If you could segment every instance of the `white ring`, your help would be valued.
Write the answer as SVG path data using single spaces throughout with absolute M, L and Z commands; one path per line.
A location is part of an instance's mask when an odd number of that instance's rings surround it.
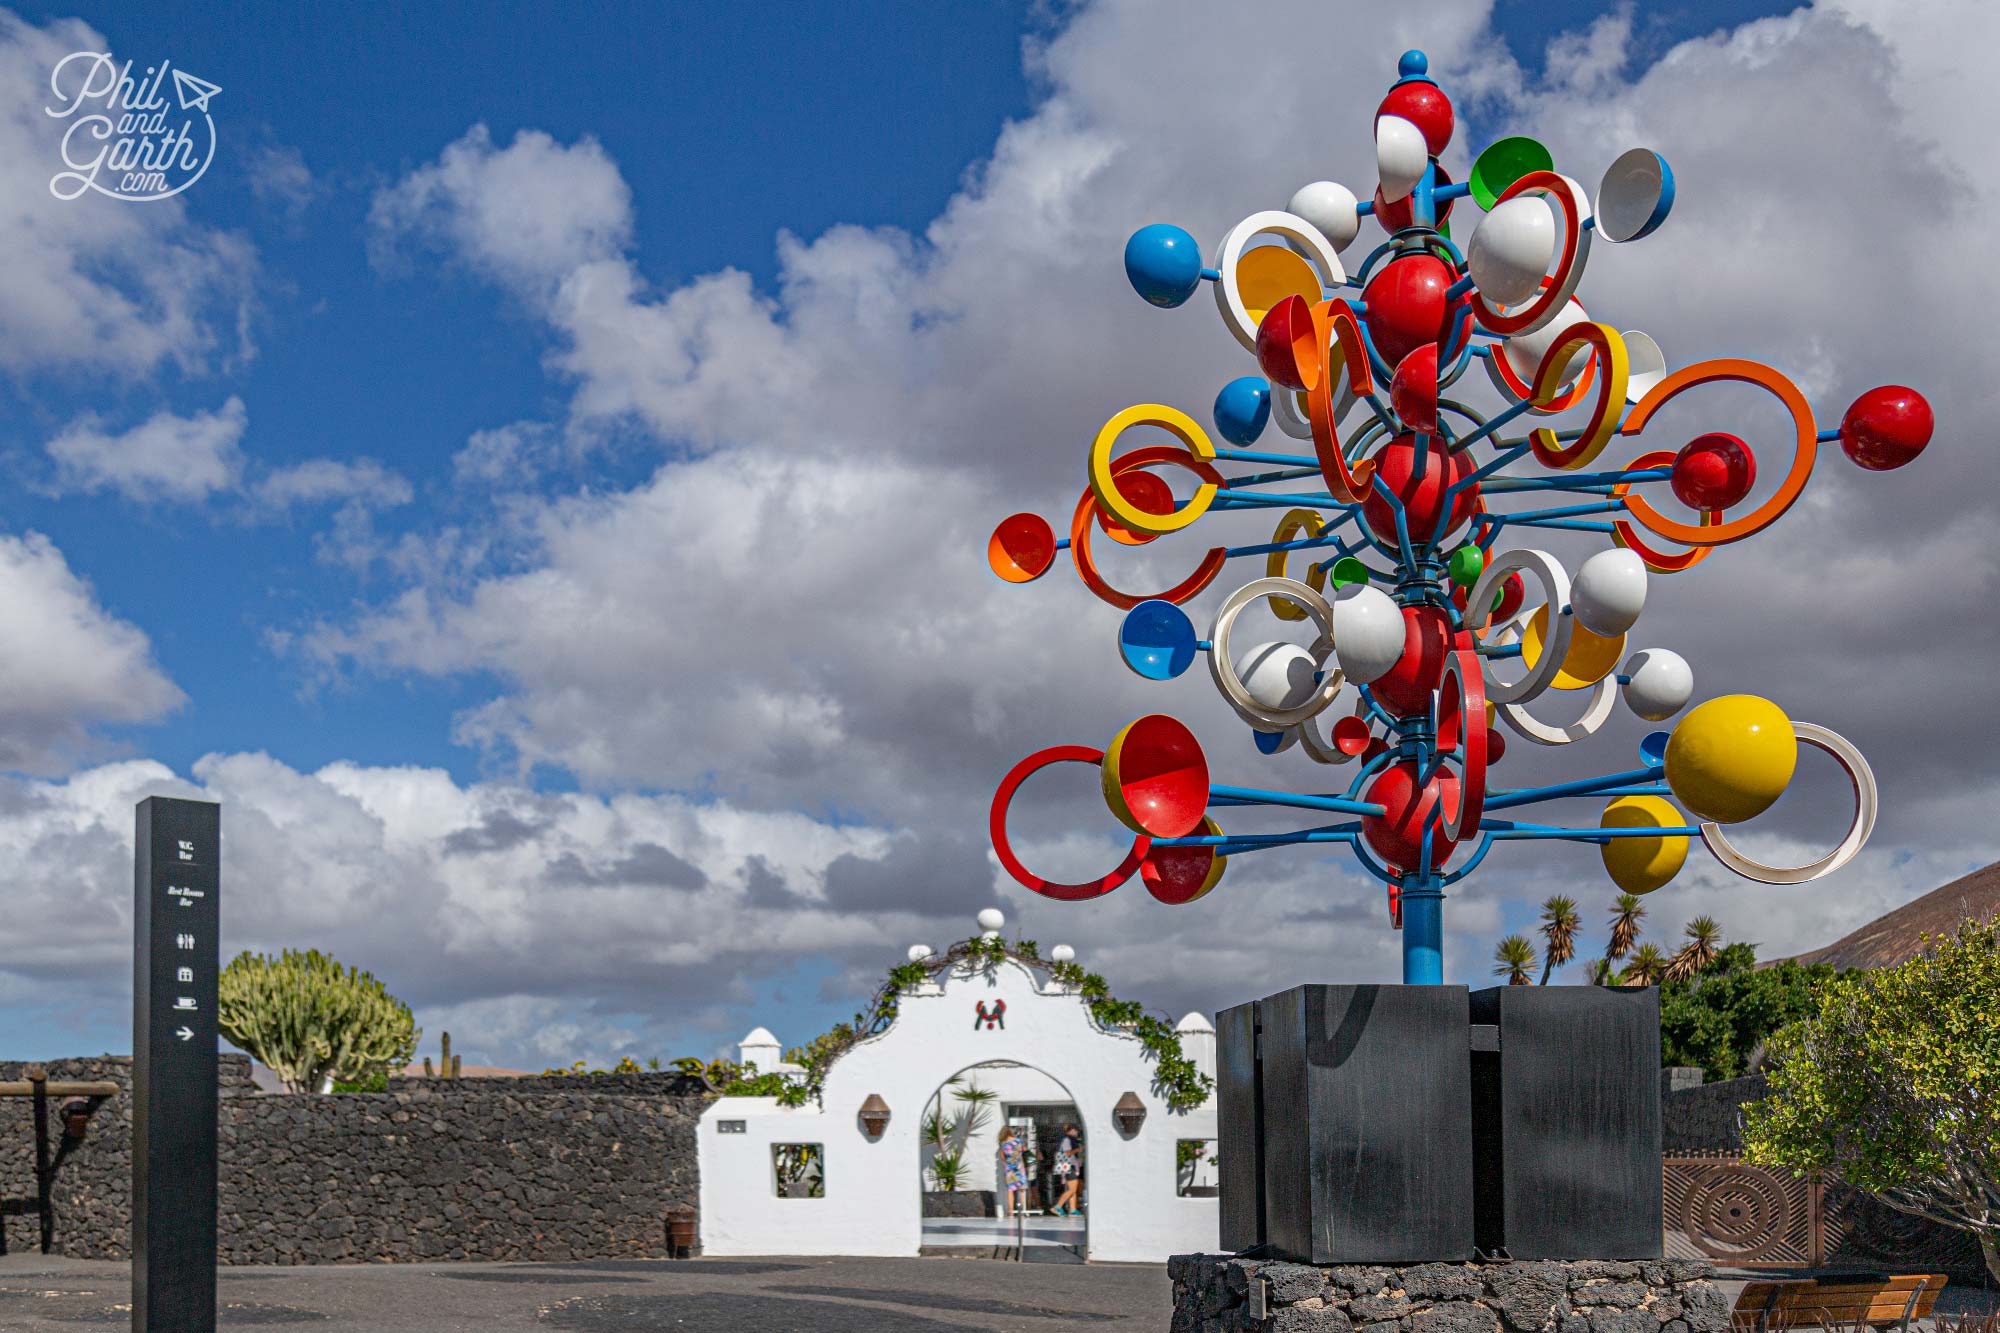
M 1297 215 L 1281 210 L 1264 210 L 1246 217 L 1225 233 L 1214 265 L 1221 277 L 1214 283 L 1217 304 L 1224 321 L 1246 350 L 1256 353 L 1257 325 L 1251 321 L 1239 291 L 1235 270 L 1249 241 L 1257 235 L 1269 233 L 1281 236 L 1303 249 L 1307 263 L 1317 263 L 1323 292 L 1345 284 L 1346 273 L 1334 247 L 1316 227 Z
M 1337 666 L 1325 672 L 1313 696 L 1294 708 L 1268 709 L 1257 703 L 1238 678 L 1229 651 L 1229 636 L 1237 615 L 1253 601 L 1261 597 L 1280 595 L 1302 607 L 1323 632 L 1315 648 L 1326 644 L 1330 655 L 1320 661 L 1332 661 L 1333 627 L 1331 607 L 1318 592 L 1305 583 L 1287 578 L 1267 576 L 1252 580 L 1233 592 L 1219 609 L 1210 634 L 1209 666 L 1217 687 L 1239 714 L 1266 729 L 1285 731 L 1329 706 L 1344 684 L 1344 675 Z
M 1481 633 L 1492 628 L 1485 623 L 1493 600 L 1506 576 L 1517 571 L 1534 573 L 1542 585 L 1551 614 L 1548 639 L 1535 666 L 1519 682 L 1504 683 L 1494 679 L 1491 662 L 1486 663 L 1487 702 L 1495 704 L 1524 703 L 1544 693 L 1558 675 L 1569 648 L 1574 618 L 1560 613 L 1570 602 L 1570 581 L 1561 563 L 1547 553 L 1533 548 L 1505 551 L 1486 566 L 1467 597 L 1463 622 L 1478 647 Z M 1521 607 L 1506 623 L 1510 628 L 1527 605 L 1525 595 Z
M 1322 742 L 1315 725 L 1317 715 L 1298 724 L 1295 729 L 1304 750 L 1315 761 L 1323 764 L 1338 765 L 1352 762 L 1359 756 L 1346 754 L 1336 746 Z M 1357 704 L 1357 716 L 1365 712 L 1365 707 Z
M 1856 809 L 1849 831 L 1832 852 L 1817 860 L 1798 867 L 1773 867 L 1749 859 L 1731 845 L 1719 824 L 1705 820 L 1699 826 L 1702 838 L 1718 861 L 1746 879 L 1769 884 L 1802 884 L 1839 870 L 1860 851 L 1871 835 L 1877 817 L 1878 791 L 1872 772 L 1863 755 L 1851 742 L 1827 728 L 1795 721 L 1791 724 L 1798 741 L 1831 755 L 1847 773 L 1854 786 Z
M 1567 744 L 1595 734 L 1612 713 L 1616 700 L 1616 674 L 1604 676 L 1592 687 L 1594 691 L 1580 717 L 1571 723 L 1560 725 L 1547 724 L 1534 717 L 1521 702 L 1495 704 L 1496 713 L 1515 732 L 1531 742 L 1546 746 Z M 1509 625 L 1498 641 L 1504 644 L 1519 640 L 1521 631 L 1517 625 Z
M 1313 439 L 1310 422 L 1299 405 L 1300 391 L 1289 389 L 1273 383 L 1270 387 L 1272 410 L 1272 416 L 1283 433 L 1290 438 L 1306 441 Z

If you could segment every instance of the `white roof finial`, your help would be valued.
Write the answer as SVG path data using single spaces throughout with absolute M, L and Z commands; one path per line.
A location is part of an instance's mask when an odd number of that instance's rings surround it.
M 998 908 L 986 908 L 978 914 L 977 921 L 982 931 L 982 938 L 997 938 L 1006 920 L 1004 915 Z
M 1067 963 L 1073 961 L 1076 955 L 1073 947 L 1067 944 L 1058 944 L 1051 952 L 1052 960 L 1059 963 Z

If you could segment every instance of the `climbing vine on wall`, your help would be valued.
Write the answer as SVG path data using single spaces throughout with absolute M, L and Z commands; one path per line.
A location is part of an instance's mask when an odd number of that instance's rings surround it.
M 731 1076 L 718 1087 L 723 1095 L 774 1095 L 782 1105 L 799 1106 L 818 1097 L 831 1065 L 853 1045 L 886 1029 L 896 1017 L 902 992 L 962 964 L 983 971 L 1011 958 L 1074 990 L 1099 1026 L 1135 1036 L 1154 1063 L 1153 1089 L 1174 1111 L 1188 1112 L 1206 1102 L 1214 1083 L 1183 1052 L 1179 1037 L 1169 1019 L 1147 1011 L 1140 1003 L 1111 997 L 1105 979 L 1071 962 L 1044 962 L 1035 941 L 1022 939 L 1010 943 L 997 937 L 962 940 L 941 953 L 893 967 L 867 1009 L 804 1045 L 787 1051 L 787 1060 L 802 1067 L 805 1075 L 797 1081 L 720 1062 Z M 675 1064 L 702 1067 L 699 1061 L 687 1060 Z

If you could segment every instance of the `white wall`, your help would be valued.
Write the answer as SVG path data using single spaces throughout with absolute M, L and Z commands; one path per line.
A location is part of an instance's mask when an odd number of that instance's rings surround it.
M 704 1112 L 698 1130 L 703 1251 L 715 1255 L 787 1254 L 916 1255 L 921 1240 L 920 1123 L 926 1106 L 945 1078 L 985 1061 L 1011 1060 L 1043 1072 L 1075 1106 L 1086 1140 L 1089 1257 L 1107 1261 L 1159 1262 L 1173 1253 L 1217 1248 L 1218 1201 L 1176 1195 L 1175 1140 L 1216 1137 L 1214 1100 L 1190 1113 L 1174 1114 L 1152 1090 L 1153 1065 L 1134 1036 L 1099 1029 L 1076 994 L 1041 990 L 1038 973 L 1010 960 L 984 971 L 956 970 L 938 986 L 904 994 L 893 1026 L 853 1048 L 829 1070 L 820 1107 L 787 1109 L 766 1098 L 721 1098 Z M 773 1186 L 770 1145 L 783 1142 L 823 1143 L 826 1198 L 778 1199 Z M 892 1120 L 879 1140 L 868 1140 L 858 1123 L 858 1107 L 873 1092 L 889 1103 Z M 1113 1124 L 1111 1109 L 1128 1090 L 1148 1108 L 1145 1122 L 1129 1140 Z M 975 1003 L 1006 1001 L 1005 1029 L 974 1029 Z M 744 1121 L 742 1134 L 719 1133 L 723 1120 Z

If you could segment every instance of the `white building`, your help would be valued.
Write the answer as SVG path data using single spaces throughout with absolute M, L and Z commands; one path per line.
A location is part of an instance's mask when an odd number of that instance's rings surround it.
M 1026 1143 L 1039 1140 L 1048 1159 L 1065 1120 L 1082 1128 L 1085 1208 L 1082 1218 L 1048 1217 L 1049 1189 L 1040 1188 L 1024 1227 L 1026 1243 L 1065 1245 L 1095 1260 L 1160 1262 L 1173 1253 L 1214 1250 L 1219 1243 L 1213 1168 L 1216 1130 L 1214 1097 L 1190 1112 L 1174 1112 L 1154 1089 L 1154 1064 L 1136 1036 L 1096 1024 L 1082 998 L 1035 968 L 1011 958 L 988 967 L 958 964 L 899 996 L 897 1017 L 885 1030 L 856 1044 L 830 1067 L 817 1105 L 785 1108 L 775 1098 L 724 1097 L 705 1110 L 698 1129 L 702 1247 L 708 1255 L 917 1255 L 924 1247 L 1001 1243 L 1014 1229 L 975 1218 L 925 1218 L 924 1194 L 937 1183 L 927 1168 L 934 1150 L 921 1133 L 927 1110 L 965 1111 L 957 1094 L 974 1086 L 993 1095 L 984 1125 L 954 1137 L 964 1166 L 960 1193 L 995 1187 L 1000 1125 L 1011 1120 Z M 1184 1053 L 1213 1078 L 1215 1033 L 1205 1016 L 1190 1013 L 1177 1027 Z M 742 1042 L 744 1058 L 770 1072 L 782 1053 L 774 1036 L 759 1027 Z M 863 1118 L 885 1107 L 888 1122 L 874 1135 Z M 980 914 L 989 936 L 998 930 L 998 912 Z

